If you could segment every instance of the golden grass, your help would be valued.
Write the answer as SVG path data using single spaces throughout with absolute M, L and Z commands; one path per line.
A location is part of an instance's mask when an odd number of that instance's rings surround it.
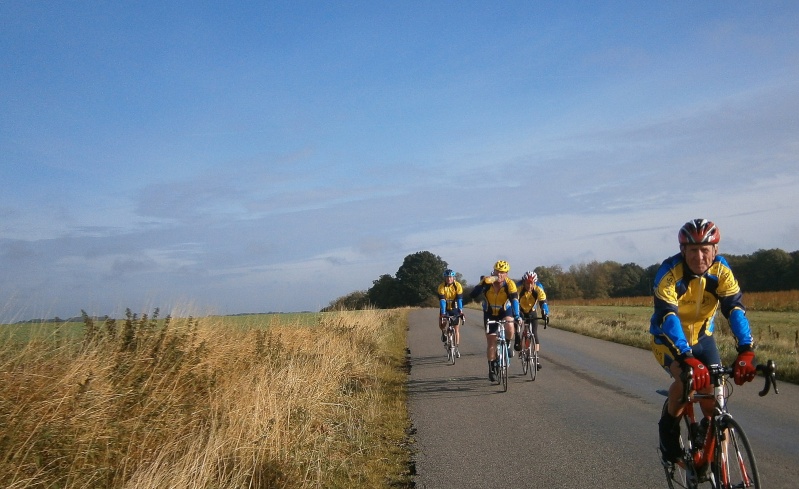
M 551 307 L 551 326 L 589 336 L 649 350 L 651 341 L 649 330 L 649 322 L 652 312 L 651 303 L 646 307 L 638 305 L 568 305 L 561 301 Z M 799 317 L 793 312 L 748 311 L 747 316 L 750 321 L 755 342 L 757 359 L 760 363 L 772 358 L 777 364 L 777 379 L 793 383 L 799 383 Z M 732 362 L 736 355 L 734 338 L 725 319 L 719 315 L 717 319 L 716 337 L 723 361 Z
M 754 311 L 799 312 L 799 290 L 793 290 L 789 291 L 765 292 L 744 292 L 744 303 L 748 311 Z M 641 297 L 624 297 L 600 299 L 575 299 L 550 301 L 558 304 L 567 305 L 582 305 L 587 306 L 591 305 L 614 306 L 652 306 L 653 300 L 651 296 L 645 296 Z
M 61 488 L 230 488 L 409 487 L 408 451 L 403 448 L 408 424 L 404 385 L 406 311 L 376 311 L 321 314 L 316 326 L 277 321 L 271 315 L 254 319 L 252 327 L 224 327 L 225 319 L 133 321 L 133 338 L 124 334 L 132 328 L 99 328 L 83 342 L 33 339 L 22 346 L 6 338 L 0 349 L 0 486 L 10 488 L 56 487 Z

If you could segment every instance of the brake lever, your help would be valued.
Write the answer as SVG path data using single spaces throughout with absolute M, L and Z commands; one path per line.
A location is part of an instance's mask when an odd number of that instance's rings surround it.
M 772 360 L 768 360 L 766 365 L 757 365 L 756 369 L 764 373 L 765 383 L 763 390 L 759 391 L 759 396 L 762 397 L 766 396 L 773 385 L 774 394 L 779 394 L 776 382 L 776 363 Z

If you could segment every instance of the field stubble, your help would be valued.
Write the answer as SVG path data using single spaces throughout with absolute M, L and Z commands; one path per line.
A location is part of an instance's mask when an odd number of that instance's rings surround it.
M 129 316 L 124 325 L 87 323 L 82 341 L 65 341 L 59 332 L 46 337 L 35 336 L 22 344 L 7 335 L 0 344 L 0 486 L 11 488 L 53 487 L 68 488 L 120 487 L 151 488 L 184 487 L 206 488 L 408 487 L 407 418 L 395 413 L 404 413 L 406 311 L 364 311 L 319 314 L 313 326 L 278 315 L 178 320 Z
M 564 301 L 551 301 L 552 326 L 585 335 L 646 349 L 650 348 L 649 322 L 652 312 L 652 297 L 647 297 Z M 759 363 L 771 359 L 777 363 L 777 379 L 799 385 L 799 314 L 799 290 L 786 292 L 752 293 L 743 295 L 756 346 L 756 355 Z M 717 342 L 724 362 L 732 362 L 736 356 L 735 341 L 726 319 L 719 314 L 717 318 Z

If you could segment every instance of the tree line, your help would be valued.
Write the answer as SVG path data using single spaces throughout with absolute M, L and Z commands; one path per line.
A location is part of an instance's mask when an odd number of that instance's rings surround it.
M 652 295 L 652 290 L 659 263 L 644 268 L 634 263 L 621 264 L 615 261 L 593 262 L 571 265 L 566 271 L 559 265 L 538 267 L 534 269 L 545 288 L 549 299 L 599 299 L 621 297 L 634 297 Z M 448 264 L 439 256 L 427 251 L 420 251 L 406 257 L 394 276 L 385 274 L 376 279 L 368 290 L 356 291 L 333 300 L 324 310 L 377 308 L 384 309 L 400 307 L 432 307 L 437 305 L 436 289 L 443 280 L 442 275 Z M 779 249 L 757 251 L 748 255 L 723 254 L 733 271 L 744 292 L 761 292 L 791 290 L 799 290 L 799 250 L 789 253 Z M 464 287 L 464 302 L 468 301 L 468 293 L 471 287 L 458 272 L 456 278 Z

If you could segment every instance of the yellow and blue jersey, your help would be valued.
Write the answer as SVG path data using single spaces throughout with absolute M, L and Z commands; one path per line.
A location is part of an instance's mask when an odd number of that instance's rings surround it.
M 687 353 L 702 337 L 714 335 L 714 318 L 719 310 L 728 321 L 740 347 L 751 345 L 753 341 L 749 322 L 745 315 L 740 287 L 727 262 L 722 256 L 717 256 L 707 272 L 700 276 L 692 274 L 685 263 L 681 254 L 677 254 L 664 261 L 656 273 L 654 289 L 654 311 L 650 323 L 650 333 L 656 337 L 656 341 L 667 345 L 675 356 Z
M 492 317 L 502 317 L 504 313 L 516 317 L 520 316 L 519 311 L 518 290 L 514 281 L 509 279 L 504 281 L 498 289 L 494 287 L 492 283 L 485 283 L 483 281 L 472 290 L 470 296 L 475 298 L 482 293 L 485 296 L 482 304 L 484 313 Z
M 538 282 L 535 282 L 529 291 L 525 289 L 521 283 L 517 285 L 519 292 L 519 305 L 521 312 L 525 315 L 529 315 L 535 312 L 536 308 L 536 303 L 539 303 L 544 314 L 548 315 L 549 311 L 546 293 L 543 285 Z
M 440 313 L 444 314 L 451 311 L 462 311 L 463 307 L 462 296 L 463 298 L 463 286 L 457 281 L 453 281 L 452 285 L 444 282 L 439 285 L 437 290 L 440 306 Z

